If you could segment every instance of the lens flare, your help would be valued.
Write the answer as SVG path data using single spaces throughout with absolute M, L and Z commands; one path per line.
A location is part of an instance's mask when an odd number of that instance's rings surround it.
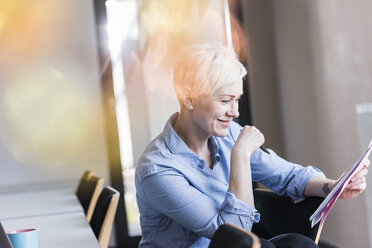
M 89 134 L 94 131 L 94 122 L 96 118 L 94 113 L 95 105 L 89 89 L 83 87 L 84 77 L 76 69 L 71 67 L 71 63 L 61 64 L 55 67 L 47 67 L 42 63 L 38 65 L 33 65 L 24 70 L 20 71 L 19 76 L 12 81 L 1 96 L 2 124 L 7 132 L 1 133 L 3 141 L 8 146 L 9 150 L 16 159 L 22 162 L 48 166 L 57 166 L 61 165 L 78 154 L 89 142 Z

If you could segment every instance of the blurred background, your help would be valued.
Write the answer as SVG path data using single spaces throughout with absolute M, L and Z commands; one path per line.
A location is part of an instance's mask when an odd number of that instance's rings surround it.
M 365 0 L 179 0 L 33 0 L 0 0 L 0 191 L 13 187 L 23 188 L 34 184 L 76 183 L 85 169 L 94 170 L 122 193 L 117 215 L 114 235 L 110 243 L 112 247 L 135 247 L 141 234 L 133 178 L 136 161 L 146 145 L 161 132 L 168 117 L 178 110 L 169 72 L 172 62 L 182 48 L 191 44 L 214 43 L 232 46 L 249 73 L 244 82 L 245 93 L 240 108 L 240 122 L 257 126 L 265 135 L 266 145 L 288 160 L 305 165 L 315 165 L 331 178 L 338 178 L 344 170 L 352 165 L 366 148 L 372 136 L 372 31 L 370 25 L 372 21 L 372 2 Z M 321 240 L 337 247 L 372 247 L 372 189 L 367 188 L 366 192 L 355 200 L 338 201 L 325 222 Z

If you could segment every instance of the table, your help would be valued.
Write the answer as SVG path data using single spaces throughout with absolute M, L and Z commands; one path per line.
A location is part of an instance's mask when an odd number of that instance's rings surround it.
M 0 197 L 0 220 L 7 232 L 13 230 L 35 228 L 38 233 L 38 248 L 52 248 L 100 248 L 99 244 L 89 224 L 86 219 L 83 209 L 75 194 L 75 188 L 71 187 L 64 188 L 62 187 L 38 187 L 30 189 L 1 192 Z
M 38 235 L 38 248 L 45 248 L 100 248 L 97 240 L 90 226 L 82 212 L 77 212 L 73 213 L 65 213 L 41 216 L 11 219 L 1 221 L 6 232 L 14 230 L 33 228 L 37 229 Z
M 66 189 L 56 188 L 45 189 L 34 191 L 18 192 L 0 195 L 0 220 L 29 217 L 32 216 L 38 216 L 74 212 L 79 212 L 83 211 L 80 203 L 77 198 L 73 189 L 69 188 Z

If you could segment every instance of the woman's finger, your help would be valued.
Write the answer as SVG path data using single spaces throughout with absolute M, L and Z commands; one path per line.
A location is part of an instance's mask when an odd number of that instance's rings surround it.
M 362 178 L 358 178 L 356 181 L 352 182 L 349 182 L 347 186 L 347 188 L 351 188 L 355 186 L 356 185 L 363 183 L 367 182 L 366 181 L 366 178 L 364 177 L 360 177 Z
M 366 185 L 366 181 L 364 180 L 365 181 L 361 181 L 361 182 L 350 185 L 349 185 L 345 188 L 348 190 L 358 190 L 362 189 L 364 190 Z
M 363 191 L 366 187 L 366 183 L 362 183 L 357 185 L 356 185 L 350 190 L 356 190 Z
M 371 160 L 367 159 L 365 165 L 365 167 L 368 167 L 370 165 L 370 161 Z
M 368 169 L 366 168 L 364 168 L 356 174 L 351 178 L 352 183 L 353 182 L 357 180 L 359 180 L 357 179 L 363 177 L 368 174 Z

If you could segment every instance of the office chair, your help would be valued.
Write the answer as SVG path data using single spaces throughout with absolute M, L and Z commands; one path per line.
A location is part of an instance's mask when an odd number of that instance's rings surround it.
M 112 227 L 119 199 L 120 193 L 111 187 L 107 186 L 102 191 L 99 197 L 91 219 L 90 224 L 92 228 L 94 233 L 97 238 L 101 248 L 107 248 L 109 241 Z
M 212 238 L 210 243 L 209 248 L 260 248 L 261 244 L 259 238 L 254 234 L 232 224 L 228 223 L 220 226 L 214 234 Z
M 280 234 L 289 233 L 297 233 L 302 234 L 314 240 L 318 244 L 321 231 L 321 227 L 319 230 L 319 223 L 311 229 L 309 218 L 321 203 L 325 199 L 320 197 L 308 197 L 304 200 L 296 204 L 287 196 L 281 196 L 269 190 L 263 189 L 254 189 L 254 195 L 255 207 L 261 215 L 260 222 L 253 224 L 252 231 L 255 234 L 260 238 L 269 239 Z
M 83 208 L 87 219 L 89 223 L 90 221 L 100 193 L 103 187 L 104 181 L 104 179 L 95 176 L 91 174 L 89 177 L 84 177 L 85 173 L 84 174 L 81 180 L 76 194 Z

